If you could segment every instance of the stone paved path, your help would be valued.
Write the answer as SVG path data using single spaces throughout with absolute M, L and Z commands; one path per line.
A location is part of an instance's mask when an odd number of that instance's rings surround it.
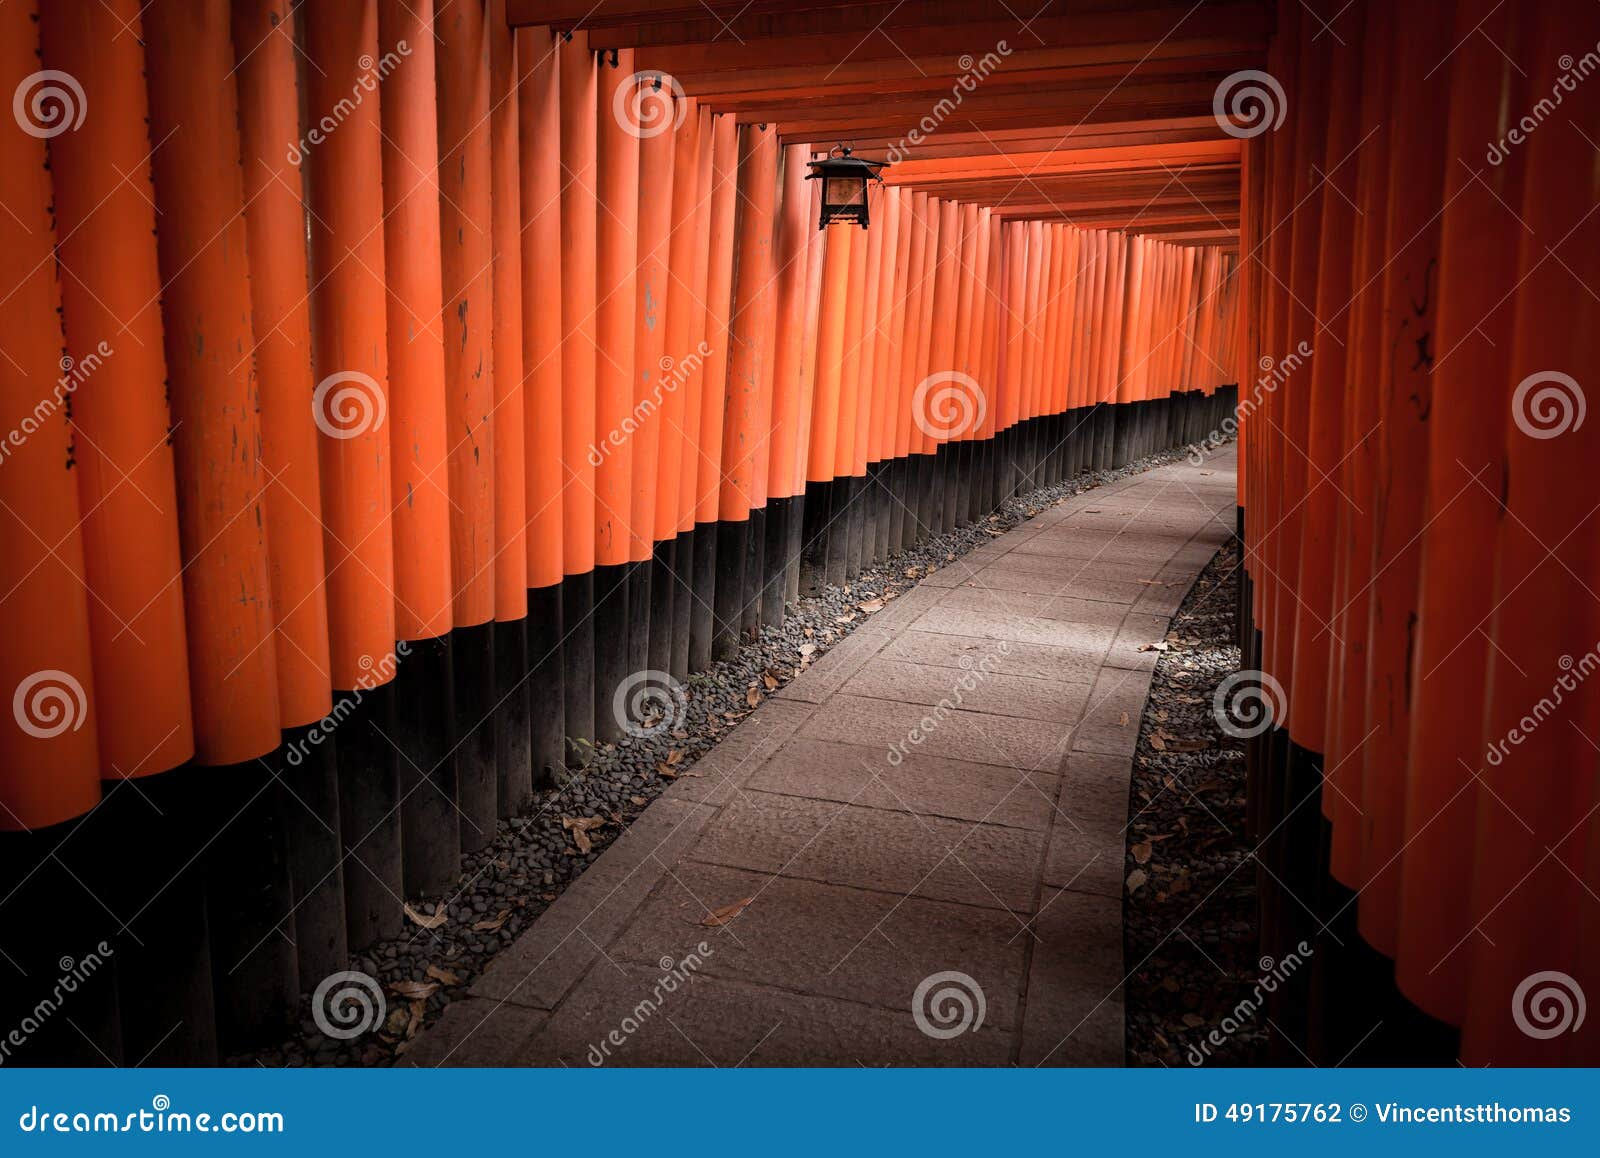
M 1187 589 L 1233 527 L 1234 459 L 1231 449 L 1199 468 L 1186 462 L 1149 471 L 1070 499 L 942 569 L 876 615 L 750 716 L 637 819 L 402 1060 L 412 1065 L 761 1064 L 1121 1065 L 1123 1056 L 1121 887 L 1130 767 L 1155 651 Z M 750 898 L 738 916 L 718 926 L 713 915 Z M 983 1020 L 951 1036 L 935 1036 L 974 1019 L 980 992 Z

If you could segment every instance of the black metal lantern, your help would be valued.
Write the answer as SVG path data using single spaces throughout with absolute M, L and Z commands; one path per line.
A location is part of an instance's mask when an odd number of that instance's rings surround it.
M 834 221 L 855 221 L 865 230 L 869 224 L 867 188 L 869 182 L 881 180 L 878 172 L 889 163 L 853 157 L 851 148 L 840 144 L 830 151 L 825 159 L 808 162 L 812 171 L 806 178 L 823 180 L 819 229 Z

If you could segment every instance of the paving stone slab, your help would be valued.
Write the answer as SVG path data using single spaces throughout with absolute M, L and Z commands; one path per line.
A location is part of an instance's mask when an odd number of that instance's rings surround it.
M 990 658 L 990 669 L 1006 674 L 1052 681 L 1063 684 L 1092 683 L 1098 672 L 1105 648 L 1061 647 L 1010 641 L 1008 649 L 1002 652 L 996 649 L 992 639 L 908 630 L 900 635 L 883 650 L 883 657 L 940 667 L 968 669 L 986 657 Z
M 1025 920 L 999 911 L 766 875 L 708 864 L 684 864 L 666 881 L 611 951 L 615 960 L 645 964 L 685 960 L 685 951 L 697 952 L 702 962 L 695 967 L 705 976 L 768 985 L 799 993 L 862 1002 L 896 1012 L 908 1011 L 917 985 L 932 974 L 954 970 L 965 973 L 996 998 L 985 1018 L 999 1028 L 1017 1025 L 1015 994 L 1021 992 L 1026 944 L 1017 935 Z M 714 910 L 747 897 L 755 898 L 725 927 L 706 928 L 699 924 Z
M 1160 651 L 1157 645 L 1163 641 L 1170 625 L 1170 617 L 1129 612 L 1123 620 L 1105 658 L 1105 666 L 1122 669 L 1153 672 Z
M 1066 575 L 1059 574 L 990 567 L 962 583 L 954 585 L 952 589 L 958 591 L 972 590 L 1004 594 L 1015 592 L 1049 595 L 1069 595 L 1079 599 L 1127 605 L 1136 604 L 1150 589 L 1153 580 L 1091 578 L 1072 574 L 1069 568 Z
M 659 971 L 636 968 L 595 970 L 528 1046 L 529 1062 L 536 1065 L 717 1066 L 1000 1066 L 1010 1062 L 1016 1034 L 986 1021 L 982 1027 L 944 1041 L 919 1030 L 910 1010 L 892 1012 L 861 1003 L 798 994 L 771 987 L 698 975 L 667 993 Z M 715 1120 L 715 1106 L 693 1108 L 709 1120 Z
M 1018 912 L 1031 911 L 1043 848 L 1043 833 L 747 791 L 724 809 L 691 851 L 692 859 L 769 873 Z
M 1080 724 L 1074 734 L 1072 749 L 1076 752 L 1097 752 L 1131 760 L 1136 747 L 1143 707 L 1150 685 L 1150 673 L 1142 670 L 1122 670 L 1108 667 L 1103 669 L 1092 690 Z
M 797 738 L 773 756 L 748 780 L 748 789 L 819 800 L 828 800 L 888 810 L 1044 831 L 1058 800 L 1058 777 L 1047 771 L 1024 771 L 953 759 L 919 748 L 912 748 L 894 765 L 879 751 L 831 741 Z
M 779 749 L 810 716 L 813 706 L 804 702 L 773 699 L 763 703 L 760 709 L 744 719 L 707 753 L 685 768 L 664 794 L 664 798 L 693 803 L 715 805 L 723 803 L 769 754 Z
M 862 627 L 833 645 L 796 678 L 775 693 L 775 698 L 817 704 L 826 700 L 863 664 L 890 642 L 892 635 L 883 631 L 875 623 L 870 627 Z
M 1064 891 L 1048 895 L 1034 923 L 1027 999 L 1019 1062 L 1025 1066 L 1122 1065 L 1125 1056 L 1123 992 L 1123 963 L 1120 900 Z
M 1127 607 L 1121 604 L 1085 599 L 1078 594 L 1076 582 L 1064 582 L 1043 591 L 998 590 L 962 585 L 945 592 L 937 604 L 939 608 L 955 608 L 989 614 L 997 612 L 1013 617 L 1046 619 L 1102 626 L 1119 626 L 1127 612 Z
M 933 706 L 942 704 L 971 711 L 1068 724 L 1076 723 L 1088 694 L 1084 685 L 1062 685 L 1053 681 L 1003 674 L 997 670 L 1004 655 L 986 655 L 977 651 L 974 666 L 965 669 L 920 664 L 881 655 L 867 662 L 840 690 L 845 694 Z
M 953 758 L 1026 770 L 1054 771 L 1069 747 L 1071 725 L 1014 717 L 1005 717 L 960 709 L 954 710 L 839 694 L 815 710 L 798 734 L 821 739 L 845 740 L 887 755 L 892 751 L 925 748 Z
M 941 605 L 921 615 L 913 625 L 915 630 L 953 635 L 974 636 L 1061 647 L 1105 649 L 1116 634 L 1117 624 L 1020 617 L 998 608 L 980 609 Z M 1120 620 L 1123 610 L 1113 605 L 1100 604 L 1100 609 L 1109 608 Z
M 437 1023 L 416 1039 L 396 1064 L 402 1067 L 427 1068 L 446 1066 L 502 1067 L 526 1064 L 529 1042 L 544 1026 L 550 1015 L 545 1011 L 469 996 L 448 1005 Z

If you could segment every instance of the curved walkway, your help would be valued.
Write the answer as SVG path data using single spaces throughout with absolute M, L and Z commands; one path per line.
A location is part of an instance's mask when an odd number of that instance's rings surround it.
M 1231 448 L 1198 467 L 1184 461 L 1074 496 L 935 573 L 830 650 L 678 779 L 411 1049 L 403 1061 L 416 1065 L 1122 1064 L 1124 1054 L 1121 901 L 1130 766 L 1156 650 L 1187 588 L 1234 527 L 1234 458 Z

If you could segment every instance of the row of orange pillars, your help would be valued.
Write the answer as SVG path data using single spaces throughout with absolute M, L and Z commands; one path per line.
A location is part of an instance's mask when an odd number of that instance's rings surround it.
M 1595 386 L 1600 300 L 1600 10 L 1585 2 L 1421 4 L 1285 3 L 1267 71 L 1281 82 L 1288 112 L 1282 128 L 1246 142 L 1242 238 L 1246 355 L 1272 367 L 1241 387 L 1241 504 L 1248 578 L 1240 613 L 1249 705 L 1251 837 L 1258 849 L 1263 955 L 1303 962 L 1270 999 L 1277 1061 L 1289 1064 L 1593 1064 L 1600 1059 L 1600 1022 L 1586 1006 L 1600 995 L 1600 690 L 1600 539 L 1593 472 L 1600 455 L 1600 426 L 1585 417 L 1585 389 Z
M 6 1060 L 147 1064 L 208 1062 L 282 1037 L 304 992 L 401 927 L 403 899 L 451 894 L 463 853 L 482 848 L 542 785 L 576 774 L 568 741 L 627 742 L 614 692 L 636 673 L 680 685 L 783 616 L 786 601 L 986 513 L 1009 496 L 1205 437 L 1231 412 L 1236 350 L 1234 255 L 1050 221 L 1003 222 L 989 210 L 891 186 L 874 187 L 871 229 L 818 225 L 805 145 L 780 144 L 776 126 L 738 125 L 633 73 L 629 59 L 538 28 L 508 31 L 499 1 L 364 0 L 298 7 L 285 0 L 114 0 L 85 4 L 0 4 L 0 88 L 20 95 L 0 134 L 0 244 L 6 256 L 0 328 L 0 558 L 0 684 L 13 710 L 0 715 L 0 1035 L 19 1027 Z

